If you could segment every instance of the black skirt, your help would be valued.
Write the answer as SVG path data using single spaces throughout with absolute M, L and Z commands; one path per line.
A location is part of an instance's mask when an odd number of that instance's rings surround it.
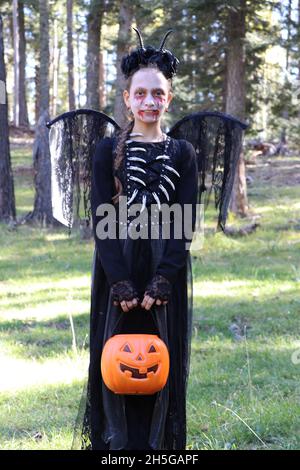
M 112 450 L 125 449 L 186 449 L 186 392 L 189 366 L 193 301 L 191 256 L 181 240 L 168 241 L 158 220 L 154 223 L 148 220 L 148 226 L 155 224 L 156 236 L 145 238 L 128 236 L 130 226 L 123 225 L 124 234 L 117 241 L 101 242 L 96 239 L 92 271 L 90 326 L 90 354 L 89 373 L 83 392 L 74 433 L 72 449 Z M 107 340 L 114 335 L 124 333 L 142 333 L 157 334 L 165 343 L 169 351 L 170 361 L 169 377 L 164 388 L 155 394 L 138 396 L 113 394 L 102 381 L 100 366 L 102 350 Z M 131 279 L 137 289 L 141 302 L 146 287 L 156 272 L 160 272 L 167 277 L 172 278 L 172 289 L 170 299 L 166 305 L 153 305 L 149 312 L 138 306 L 128 312 L 123 312 L 120 306 L 114 306 L 111 297 L 111 278 Z M 180 175 L 177 182 L 176 191 L 168 203 L 177 202 L 181 204 L 192 203 L 195 207 L 197 200 L 197 170 L 195 150 L 184 141 L 172 139 L 169 154 Z M 97 149 L 93 174 L 94 194 L 92 210 L 93 215 L 100 203 L 110 201 L 113 184 L 111 173 L 113 140 L 105 138 Z M 149 162 L 162 153 L 164 147 L 163 143 L 143 143 L 148 150 L 142 154 Z M 126 187 L 126 171 L 119 175 L 122 180 L 123 187 Z M 154 183 L 158 176 L 149 171 L 149 179 Z M 94 217 L 93 225 L 95 228 L 98 219 Z M 120 224 L 120 219 L 116 218 L 116 224 Z
M 89 376 L 84 388 L 75 427 L 72 449 L 108 450 L 129 449 L 186 449 L 186 391 L 189 366 L 192 314 L 192 274 L 190 253 L 188 253 L 186 266 L 180 271 L 176 282 L 173 286 L 170 301 L 165 306 L 153 306 L 149 312 L 139 306 L 127 312 L 123 312 L 120 307 L 112 305 L 111 292 L 97 252 L 95 247 L 92 274 L 90 332 L 90 353 Z M 102 349 L 107 339 L 114 335 L 124 333 L 142 333 L 157 334 L 167 345 L 170 356 L 170 372 L 166 386 L 160 391 L 152 395 L 117 395 L 110 391 L 102 380 L 100 366 Z M 150 240 L 128 238 L 122 241 L 124 255 L 141 300 L 147 283 L 150 281 L 164 249 L 164 239 Z

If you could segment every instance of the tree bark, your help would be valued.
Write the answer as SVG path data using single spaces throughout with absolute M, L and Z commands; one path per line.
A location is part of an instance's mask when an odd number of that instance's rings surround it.
M 57 113 L 57 107 L 58 85 L 59 68 L 60 60 L 60 56 L 61 50 L 58 43 L 58 22 L 56 17 L 53 23 L 53 42 L 51 62 L 52 64 L 51 71 L 52 93 L 50 108 L 52 116 L 55 117 Z
M 86 68 L 87 72 L 86 77 L 87 84 L 86 91 L 86 107 L 98 110 L 100 106 L 99 87 L 99 58 L 100 38 L 104 4 L 104 0 L 91 0 L 90 9 L 87 19 L 88 40 L 87 49 L 87 61 Z
M 19 72 L 20 68 L 19 63 L 19 32 L 18 9 L 18 0 L 13 0 L 13 36 L 14 58 L 14 93 L 13 116 L 13 121 L 15 126 L 19 126 L 19 82 L 20 84 L 19 77 Z
M 100 51 L 99 60 L 99 86 L 100 106 L 101 111 L 105 108 L 106 104 L 106 89 L 105 85 L 106 77 L 106 73 L 104 61 L 104 56 L 102 51 Z
M 81 29 L 77 27 L 76 32 L 76 66 L 77 68 L 75 76 L 76 84 L 77 105 L 80 109 L 81 105 L 82 87 L 82 72 L 81 67 L 80 52 L 80 48 L 81 42 L 80 37 Z M 76 17 L 76 23 L 78 24 L 79 20 L 77 14 Z
M 49 21 L 48 0 L 39 0 L 40 14 L 40 106 L 39 115 L 41 116 L 45 110 L 49 112 L 49 45 Z
M 35 85 L 35 126 L 37 123 L 39 118 L 40 100 L 40 66 L 41 65 L 37 64 L 35 66 L 35 75 L 34 79 Z
M 243 120 L 245 119 L 245 46 L 246 24 L 246 0 L 239 0 L 237 8 L 230 8 L 228 12 L 226 27 L 226 38 L 227 42 L 226 53 L 226 113 L 231 114 Z M 245 173 L 245 165 L 243 151 L 241 153 L 235 177 L 234 185 L 230 205 L 230 210 L 236 214 L 245 217 L 248 212 L 247 187 Z
M 291 19 L 292 13 L 292 0 L 290 0 L 288 1 L 287 10 L 287 39 L 286 58 L 286 68 L 287 70 L 289 69 L 291 46 L 292 48 L 291 41 L 291 27 L 292 17 Z
M 25 216 L 26 221 L 35 221 L 40 222 L 45 227 L 54 223 L 52 212 L 51 195 L 51 168 L 49 142 L 49 131 L 45 124 L 49 119 L 49 80 L 48 76 L 49 72 L 49 23 L 48 0 L 39 0 L 40 26 L 40 100 L 39 119 L 36 128 L 33 149 L 34 182 L 35 190 L 34 206 L 33 211 Z
M 73 40 L 73 0 L 67 0 L 67 51 L 68 73 L 68 88 L 69 106 L 69 110 L 75 110 L 75 103 L 74 80 L 74 63 Z
M 33 148 L 34 183 L 35 189 L 35 195 L 33 212 L 29 213 L 26 217 L 27 220 L 33 220 L 41 223 L 43 227 L 53 224 L 51 197 L 51 168 L 49 142 L 49 132 L 45 125 L 49 120 L 49 113 L 45 109 L 42 113 L 36 126 L 34 143 Z
M 132 33 L 133 8 L 131 0 L 127 0 L 121 3 L 119 18 L 119 27 L 117 45 L 117 56 L 116 65 L 117 69 L 116 86 L 116 96 L 114 106 L 114 118 L 118 117 L 118 123 L 122 128 L 128 123 L 126 107 L 123 98 L 122 93 L 126 82 L 122 74 L 120 66 L 121 60 L 123 55 L 127 54 L 129 50 L 129 39 Z
M 19 125 L 27 127 L 29 126 L 28 111 L 27 107 L 26 92 L 26 44 L 24 28 L 24 0 L 18 0 L 18 18 L 19 40 Z
M 10 154 L 8 116 L 8 109 L 6 87 L 6 75 L 4 57 L 3 28 L 2 17 L 0 13 L 0 220 L 7 222 L 11 220 L 15 220 L 16 214 L 13 177 L 12 172 Z

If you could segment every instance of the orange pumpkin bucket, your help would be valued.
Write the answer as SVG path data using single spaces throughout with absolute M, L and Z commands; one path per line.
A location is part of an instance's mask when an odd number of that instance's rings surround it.
M 101 357 L 101 371 L 103 380 L 106 386 L 112 391 L 117 394 L 133 394 L 150 395 L 155 393 L 163 388 L 167 381 L 169 373 L 169 353 L 166 345 L 157 335 L 143 334 L 119 334 L 108 339 L 104 346 Z

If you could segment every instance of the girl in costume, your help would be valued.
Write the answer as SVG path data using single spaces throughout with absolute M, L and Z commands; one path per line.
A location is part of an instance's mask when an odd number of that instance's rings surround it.
M 82 109 L 65 113 L 46 124 L 50 129 L 51 178 L 53 216 L 71 229 L 74 208 L 79 218 L 79 203 L 82 198 L 88 222 L 91 214 L 95 245 L 92 274 L 90 322 L 90 358 L 88 379 L 82 397 L 74 433 L 72 448 L 99 450 L 140 449 L 186 449 L 186 396 L 189 367 L 193 302 L 191 257 L 189 249 L 196 223 L 197 202 L 207 207 L 212 189 L 215 195 L 215 208 L 219 211 L 217 228 L 224 230 L 231 193 L 242 144 L 242 134 L 247 125 L 229 114 L 213 111 L 203 111 L 187 115 L 177 122 L 166 135 L 161 128 L 162 119 L 173 98 L 172 83 L 179 61 L 164 45 L 170 30 L 166 34 L 159 47 L 145 46 L 138 30 L 134 28 L 139 37 L 139 47 L 122 58 L 121 68 L 127 83 L 122 95 L 129 112 L 129 124 L 123 129 L 106 114 L 94 110 Z M 104 383 L 100 367 L 103 349 L 108 340 L 117 334 L 156 334 L 168 348 L 170 363 L 168 379 L 164 387 L 156 393 L 147 395 L 114 394 Z M 144 367 L 125 371 L 128 377 L 139 377 L 154 372 Z M 101 237 L 106 222 L 110 225 L 108 236 Z M 169 211 L 167 218 L 163 209 L 176 206 L 179 210 Z M 100 210 L 104 204 L 108 208 L 109 218 Z M 131 355 L 130 345 L 126 344 L 123 351 Z M 138 205 L 139 216 L 130 210 Z M 79 187 L 83 180 L 83 192 Z M 185 220 L 185 209 L 189 213 Z
M 189 363 L 192 307 L 191 300 L 191 259 L 186 243 L 192 240 L 183 235 L 179 240 L 174 237 L 174 221 L 159 217 L 163 204 L 192 205 L 193 228 L 195 224 L 198 182 L 197 158 L 192 144 L 184 139 L 172 139 L 161 130 L 161 121 L 173 98 L 172 82 L 179 60 L 168 50 L 164 49 L 165 40 L 171 31 L 167 33 L 158 49 L 151 46 L 144 47 L 140 33 L 137 29 L 141 46 L 122 58 L 121 69 L 127 81 L 123 96 L 130 115 L 129 124 L 115 136 L 103 138 L 96 147 L 92 171 L 92 216 L 96 247 L 93 274 L 90 343 L 90 360 L 87 399 L 83 431 L 83 447 L 94 449 L 186 449 L 186 391 Z M 112 335 L 126 333 L 146 333 L 158 335 L 168 347 L 170 358 L 170 370 L 167 383 L 161 391 L 151 395 L 116 395 L 106 387 L 102 379 L 99 365 L 103 346 Z M 106 203 L 113 204 L 118 215 L 115 222 L 122 236 L 103 239 L 98 238 L 96 228 L 102 218 L 96 215 L 97 206 Z M 120 213 L 120 196 L 126 196 L 128 212 L 131 204 L 140 204 L 141 213 L 149 213 L 140 224 L 129 215 L 122 224 Z M 133 232 L 143 230 L 149 236 L 136 238 L 132 237 Z M 163 236 L 164 225 L 170 227 L 170 238 Z M 158 208 L 151 215 L 150 205 Z

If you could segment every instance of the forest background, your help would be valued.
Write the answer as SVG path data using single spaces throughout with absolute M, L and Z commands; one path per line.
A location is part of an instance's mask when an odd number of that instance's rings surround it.
M 99 0 L 0 0 L 0 352 L 2 373 L 0 380 L 0 447 L 6 449 L 68 449 L 71 445 L 73 428 L 87 372 L 90 280 L 93 241 L 90 233 L 84 230 L 80 221 L 70 237 L 52 215 L 49 173 L 49 143 L 46 122 L 61 113 L 78 108 L 90 108 L 104 112 L 122 125 L 126 122 L 122 93 L 124 83 L 120 70 L 120 58 L 138 43 L 132 25 L 139 28 L 146 44 L 158 46 L 166 30 L 173 28 L 167 46 L 180 60 L 179 72 L 174 81 L 174 98 L 164 121 L 165 131 L 188 113 L 206 110 L 224 111 L 248 123 L 231 201 L 227 234 L 214 233 L 215 216 L 211 207 L 205 221 L 205 241 L 202 251 L 193 256 L 194 292 L 193 344 L 188 396 L 188 449 L 300 449 L 299 397 L 300 345 L 299 341 L 300 211 L 300 0 L 233 0 L 121 1 Z

